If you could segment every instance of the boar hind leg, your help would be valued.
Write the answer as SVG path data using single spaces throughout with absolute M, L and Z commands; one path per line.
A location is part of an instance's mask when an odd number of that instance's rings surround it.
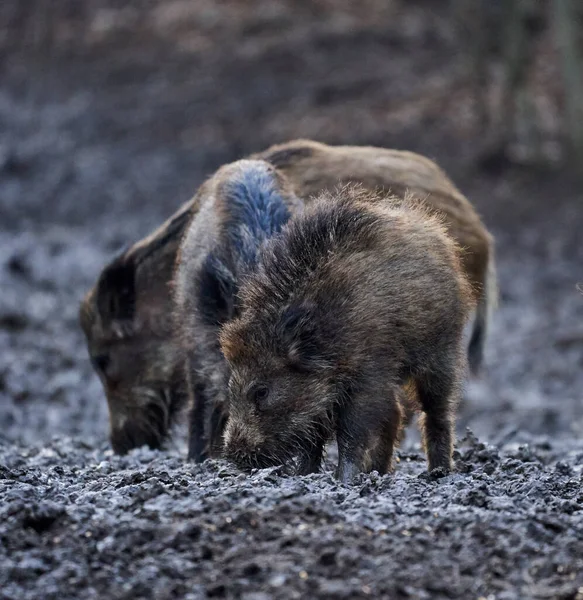
M 419 398 L 424 415 L 420 422 L 425 450 L 427 454 L 429 471 L 438 468 L 442 468 L 449 472 L 452 468 L 452 458 L 454 437 L 455 411 L 458 399 L 458 393 L 456 377 L 456 365 L 454 362 L 449 368 L 445 368 L 438 373 L 427 373 L 417 380 Z
M 402 387 L 402 388 L 399 392 L 399 398 L 402 409 L 401 429 L 399 430 L 398 439 L 400 445 L 405 441 L 407 428 L 411 425 L 419 408 L 418 394 L 416 384 L 413 379 L 409 379 Z
M 370 467 L 365 470 L 372 471 L 376 471 L 382 475 L 392 470 L 392 461 L 394 446 L 399 443 L 402 435 L 403 417 L 403 413 L 400 402 L 398 401 L 397 392 L 393 392 L 389 400 L 389 404 L 386 408 L 386 413 L 382 422 L 379 427 L 379 433 L 377 439 L 370 439 L 371 445 L 369 449 L 370 459 Z
M 361 392 L 339 409 L 337 435 L 339 458 L 337 476 L 343 483 L 350 483 L 359 472 L 368 472 L 375 470 L 382 474 L 386 474 L 391 467 L 394 444 L 398 441 L 401 424 L 401 409 L 394 389 L 384 389 L 373 394 Z

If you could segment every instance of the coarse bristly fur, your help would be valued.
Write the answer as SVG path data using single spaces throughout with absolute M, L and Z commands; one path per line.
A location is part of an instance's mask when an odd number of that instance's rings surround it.
M 288 220 L 292 210 L 297 210 L 301 205 L 285 178 L 266 162 L 258 160 L 242 160 L 223 167 L 206 183 L 200 210 L 188 227 L 179 251 L 174 281 L 175 297 L 175 318 L 186 380 L 191 401 L 189 441 L 189 458 L 200 462 L 209 455 L 218 452 L 227 411 L 226 400 L 228 369 L 220 350 L 218 339 L 219 327 L 237 315 L 237 294 L 242 278 L 254 269 L 260 244 L 277 234 Z
M 391 206 L 384 198 L 348 186 L 334 195 L 326 194 L 291 220 L 281 233 L 262 247 L 256 271 L 245 278 L 240 290 L 240 316 L 224 325 L 220 337 L 221 347 L 232 371 L 229 383 L 229 416 L 225 433 L 225 455 L 243 468 L 287 464 L 297 459 L 300 474 L 318 470 L 325 442 L 335 433 L 339 449 L 338 478 L 349 483 L 359 471 L 388 472 L 401 424 L 400 390 L 410 380 L 414 381 L 424 417 L 422 427 L 429 468 L 452 469 L 455 412 L 465 365 L 463 330 L 475 299 L 462 267 L 460 249 L 439 220 L 418 203 L 398 202 Z
M 96 284 L 83 299 L 80 309 L 81 324 L 85 333 L 90 357 L 104 387 L 109 406 L 113 447 L 116 452 L 122 452 L 145 443 L 158 447 L 168 435 L 168 425 L 178 417 L 185 402 L 182 361 L 175 347 L 174 329 L 170 315 L 172 310 L 171 285 L 178 247 L 193 215 L 197 214 L 209 191 L 209 182 L 201 186 L 195 196 L 155 231 L 106 265 Z M 496 285 L 493 241 L 473 207 L 446 175 L 433 161 L 411 152 L 374 147 L 350 146 L 332 146 L 309 140 L 295 140 L 269 148 L 253 157 L 268 162 L 289 181 L 296 195 L 307 203 L 324 190 L 332 191 L 342 183 L 360 183 L 369 190 L 383 190 L 399 197 L 410 194 L 441 213 L 449 233 L 464 249 L 462 263 L 479 302 L 469 348 L 470 366 L 475 373 L 481 364 L 490 312 L 496 301 Z M 160 411 L 153 410 L 150 402 L 155 397 Z

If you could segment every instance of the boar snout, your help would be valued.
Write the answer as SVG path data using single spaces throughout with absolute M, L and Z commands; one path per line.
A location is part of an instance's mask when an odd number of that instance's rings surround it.
M 266 455 L 264 446 L 265 438 L 258 429 L 249 423 L 241 422 L 230 419 L 227 424 L 224 439 L 224 453 L 227 459 L 230 460 L 242 470 L 250 470 L 254 468 L 264 468 L 278 463 L 274 460 L 269 461 L 269 454 Z

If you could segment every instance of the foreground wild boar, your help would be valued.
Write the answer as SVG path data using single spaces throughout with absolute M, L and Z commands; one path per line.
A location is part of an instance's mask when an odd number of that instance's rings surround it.
M 237 315 L 237 294 L 241 280 L 254 269 L 260 245 L 278 232 L 302 203 L 295 195 L 286 179 L 267 162 L 259 160 L 242 160 L 222 167 L 205 185 L 205 194 L 198 213 L 188 226 L 178 253 L 174 284 L 176 333 L 191 403 L 189 419 L 189 458 L 199 461 L 220 451 L 224 421 L 227 415 L 226 397 L 229 374 L 218 340 L 219 327 Z
M 208 192 L 208 186 L 203 184 L 193 199 L 149 236 L 138 242 L 105 267 L 96 284 L 87 294 L 81 305 L 80 318 L 93 364 L 102 381 L 107 398 L 110 416 L 112 445 L 115 451 L 122 453 L 142 444 L 159 447 L 167 437 L 171 425 L 186 402 L 181 363 L 177 357 L 170 314 L 172 305 L 170 283 L 179 245 L 190 219 L 196 215 Z M 407 193 L 442 212 L 448 231 L 466 251 L 461 259 L 473 287 L 478 303 L 469 349 L 470 365 L 476 372 L 481 362 L 490 308 L 496 303 L 493 241 L 471 205 L 435 163 L 415 153 L 371 147 L 331 146 L 307 140 L 297 140 L 272 147 L 254 157 L 270 163 L 288 179 L 296 195 L 306 202 L 324 190 L 333 191 L 339 184 L 359 183 L 369 190 L 382 189 L 402 198 Z
M 451 469 L 454 432 L 454 416 L 464 369 L 463 328 L 475 300 L 461 264 L 460 251 L 439 220 L 413 204 L 390 205 L 384 198 L 345 188 L 339 197 L 326 196 L 292 219 L 285 229 L 262 248 L 256 271 L 245 280 L 240 290 L 240 316 L 223 327 L 220 337 L 221 347 L 232 371 L 229 383 L 229 419 L 226 426 L 224 447 L 226 456 L 243 468 L 288 464 L 297 458 L 300 474 L 318 469 L 325 443 L 335 433 L 339 449 L 338 477 L 347 483 L 360 471 L 388 472 L 401 424 L 401 387 L 412 377 L 416 386 L 423 419 L 423 437 L 430 469 Z

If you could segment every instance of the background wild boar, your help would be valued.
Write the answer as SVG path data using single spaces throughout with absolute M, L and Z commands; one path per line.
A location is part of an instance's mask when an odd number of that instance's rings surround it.
M 225 433 L 225 455 L 242 467 L 262 467 L 286 463 L 297 457 L 300 474 L 318 469 L 325 442 L 335 433 L 339 449 L 338 478 L 350 482 L 358 471 L 376 470 L 383 474 L 390 468 L 393 449 L 401 424 L 400 392 L 410 377 L 414 380 L 424 417 L 423 434 L 430 469 L 450 469 L 454 434 L 454 418 L 465 361 L 462 342 L 464 326 L 474 302 L 472 290 L 462 268 L 458 246 L 447 234 L 442 224 L 425 209 L 407 203 L 391 206 L 384 198 L 345 188 L 337 198 L 327 195 L 290 221 L 281 234 L 262 247 L 256 271 L 245 279 L 240 291 L 240 316 L 224 326 L 219 340 L 231 370 L 229 404 L 230 414 Z
M 292 191 L 285 177 L 267 162 L 258 160 L 242 160 L 222 167 L 205 185 L 205 195 L 199 211 L 188 226 L 178 253 L 176 271 L 174 279 L 176 333 L 191 403 L 189 422 L 189 458 L 201 461 L 210 453 L 219 452 L 227 410 L 225 406 L 228 377 L 228 369 L 219 347 L 218 335 L 220 326 L 232 319 L 237 313 L 237 294 L 240 283 L 244 276 L 254 269 L 260 244 L 280 231 L 289 218 L 302 204 Z
M 271 162 L 293 182 L 297 193 L 304 198 L 315 196 L 322 190 L 333 191 L 340 184 L 360 183 L 369 190 L 383 190 L 401 199 L 407 195 L 424 201 L 428 206 L 443 215 L 448 232 L 465 251 L 462 257 L 462 263 L 477 299 L 476 313 L 468 350 L 469 365 L 472 372 L 477 375 L 482 365 L 489 320 L 497 301 L 497 291 L 493 240 L 472 205 L 434 161 L 413 152 L 365 146 L 332 146 L 309 140 L 297 140 L 274 146 L 254 156 Z
M 114 451 L 122 452 L 145 443 L 157 448 L 168 434 L 169 426 L 185 403 L 184 387 L 179 374 L 183 365 L 178 365 L 173 339 L 170 315 L 172 308 L 170 284 L 179 244 L 192 215 L 196 214 L 208 193 L 208 186 L 203 184 L 193 199 L 157 230 L 106 266 L 96 285 L 86 295 L 80 308 L 81 323 L 86 336 L 90 355 L 107 394 Z M 465 250 L 462 261 L 478 302 L 469 349 L 470 365 L 475 372 L 481 364 L 489 314 L 496 298 L 493 241 L 473 207 L 438 166 L 430 160 L 415 153 L 374 147 L 332 146 L 308 140 L 297 140 L 274 146 L 253 157 L 269 162 L 286 177 L 297 196 L 307 202 L 324 190 L 332 191 L 340 184 L 359 183 L 369 190 L 382 189 L 402 198 L 407 194 L 437 208 L 444 216 L 444 222 L 449 232 Z M 164 419 L 156 418 L 156 414 L 164 415 Z
M 171 336 L 172 324 L 168 292 L 168 279 L 173 267 L 180 238 L 192 212 L 185 207 L 152 234 L 118 256 L 104 268 L 95 286 L 87 293 L 80 307 L 80 322 L 86 337 L 92 364 L 102 383 L 107 397 L 110 420 L 110 440 L 114 451 L 121 454 L 145 444 L 153 448 L 158 448 L 166 436 L 174 420 L 186 403 L 187 395 L 182 372 Z

